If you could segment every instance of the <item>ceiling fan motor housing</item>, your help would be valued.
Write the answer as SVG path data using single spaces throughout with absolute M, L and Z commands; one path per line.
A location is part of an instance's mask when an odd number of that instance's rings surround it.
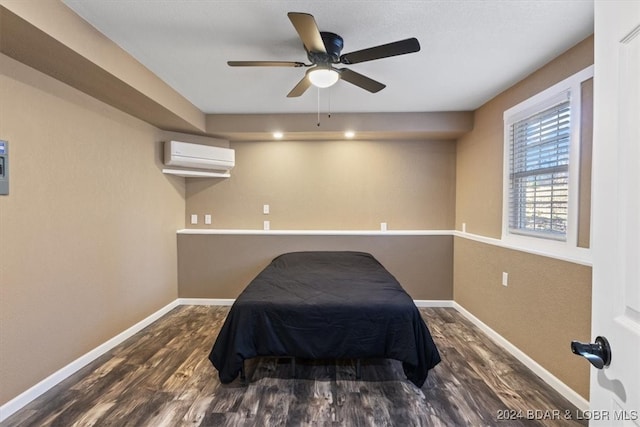
M 336 63 L 340 62 L 340 53 L 344 46 L 343 38 L 335 33 L 327 32 L 320 32 L 325 47 L 326 53 L 318 52 L 308 52 L 307 55 L 310 61 L 314 64 L 323 64 Z

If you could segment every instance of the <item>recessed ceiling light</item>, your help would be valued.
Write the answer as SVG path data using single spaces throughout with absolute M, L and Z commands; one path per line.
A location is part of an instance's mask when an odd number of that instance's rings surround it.
M 345 137 L 348 138 L 353 138 L 355 136 L 355 132 L 353 131 L 346 131 L 344 134 Z
M 280 139 L 283 138 L 283 133 L 278 131 L 273 133 L 273 137 L 276 139 Z

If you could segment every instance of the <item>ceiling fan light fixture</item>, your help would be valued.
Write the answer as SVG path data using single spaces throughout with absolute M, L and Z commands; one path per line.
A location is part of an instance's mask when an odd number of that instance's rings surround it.
M 319 88 L 327 88 L 335 84 L 339 79 L 339 73 L 335 70 L 330 67 L 321 67 L 319 66 L 314 68 L 308 72 L 308 77 L 311 83 L 315 86 Z

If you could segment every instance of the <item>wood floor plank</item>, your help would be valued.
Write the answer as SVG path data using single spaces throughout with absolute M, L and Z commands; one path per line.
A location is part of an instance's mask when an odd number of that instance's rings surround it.
M 552 411 L 576 413 L 577 409 L 518 361 L 479 331 L 474 325 L 452 308 L 419 308 L 444 359 L 429 375 L 421 390 L 405 378 L 401 362 L 385 359 L 361 360 L 361 378 L 356 380 L 356 360 L 297 360 L 292 374 L 290 358 L 256 358 L 245 362 L 247 382 L 236 380 L 230 384 L 222 385 L 207 356 L 228 312 L 228 307 L 180 306 L 58 385 L 3 422 L 0 427 L 99 426 L 315 426 L 570 426 L 586 425 L 585 421 L 557 419 L 516 418 L 498 419 L 506 411 Z
M 264 386 L 260 392 L 261 393 L 259 405 L 256 415 L 256 425 L 275 426 L 285 426 L 287 422 L 291 405 L 295 401 L 295 396 L 292 392 L 292 381 L 275 380 L 265 381 Z
M 186 401 L 175 400 L 169 401 L 164 404 L 153 414 L 140 425 L 146 427 L 171 427 L 183 425 L 188 425 L 185 421 L 186 414 L 190 408 L 190 404 Z

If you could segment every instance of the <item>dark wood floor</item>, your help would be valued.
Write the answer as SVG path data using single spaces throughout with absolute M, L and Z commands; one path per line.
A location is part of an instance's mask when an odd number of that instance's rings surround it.
M 181 306 L 49 391 L 3 422 L 1 427 L 18 426 L 311 426 L 562 426 L 581 425 L 576 421 L 564 419 L 566 414 L 576 414 L 576 408 L 515 359 L 490 340 L 453 308 L 420 308 L 421 312 L 433 335 L 443 360 L 431 373 L 420 390 L 405 378 L 399 362 L 387 360 L 362 361 L 361 380 L 355 380 L 355 363 L 351 361 L 297 361 L 295 379 L 291 378 L 289 360 L 272 358 L 256 359 L 247 363 L 248 385 L 237 380 L 230 385 L 221 385 L 207 357 L 229 307 Z

